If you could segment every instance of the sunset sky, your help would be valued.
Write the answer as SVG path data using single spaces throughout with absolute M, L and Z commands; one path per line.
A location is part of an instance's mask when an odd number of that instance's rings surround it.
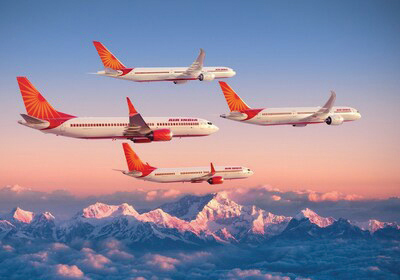
M 203 193 L 228 188 L 267 185 L 288 191 L 310 189 L 322 192 L 335 191 L 372 198 L 383 198 L 400 195 L 400 127 L 399 123 L 400 91 L 400 1 L 370 1 L 322 1 L 204 1 L 117 1 L 77 1 L 1 2 L 0 7 L 0 74 L 0 186 L 19 184 L 40 191 L 63 189 L 80 196 L 95 195 L 138 189 L 177 189 L 183 191 Z M 158 184 L 134 179 L 111 170 L 127 168 L 120 141 L 102 140 L 83 140 L 47 135 L 17 124 L 25 110 L 15 76 L 26 76 L 57 110 L 79 116 L 128 116 L 125 96 L 130 97 L 136 108 L 144 116 L 181 116 L 206 118 L 221 128 L 216 134 L 201 138 L 175 139 L 170 142 L 132 145 L 142 159 L 157 167 L 208 166 L 211 161 L 216 165 L 244 165 L 256 172 L 250 179 L 226 182 L 222 185 L 194 184 Z M 104 68 L 91 41 L 102 41 L 127 67 L 189 66 L 203 47 L 206 52 L 205 66 L 229 66 L 237 72 L 236 77 L 225 80 L 251 107 L 321 106 L 329 98 L 329 89 L 337 92 L 337 104 L 357 108 L 362 114 L 362 120 L 332 127 L 323 124 L 297 128 L 289 126 L 263 127 L 235 122 L 220 118 L 228 109 L 217 82 L 192 82 L 182 85 L 170 83 L 136 83 L 87 74 Z

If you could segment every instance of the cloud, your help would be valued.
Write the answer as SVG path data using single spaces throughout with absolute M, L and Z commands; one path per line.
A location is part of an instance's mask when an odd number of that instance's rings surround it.
M 55 266 L 55 272 L 57 276 L 68 278 L 81 278 L 85 275 L 84 274 L 76 265 L 72 265 L 72 266 L 61 264 L 59 264 Z
M 273 280 L 290 280 L 290 277 L 285 276 L 281 276 L 268 273 L 262 273 L 261 270 L 256 269 L 242 270 L 238 268 L 236 268 L 224 274 L 223 278 L 232 280 L 237 279 L 242 279 L 263 280 L 268 280 L 266 279 Z
M 177 259 L 157 254 L 153 255 L 154 254 L 151 254 L 146 257 L 147 259 L 146 264 L 151 267 L 164 271 L 169 271 L 174 270 L 177 268 L 175 266 L 181 262 Z
M 114 270 L 113 269 L 112 267 L 107 267 L 108 264 L 111 264 L 111 260 L 104 256 L 95 252 L 95 251 L 89 248 L 84 248 L 80 251 L 84 253 L 84 257 L 82 261 L 81 260 L 82 267 L 90 271 Z
M 13 279 L 129 279 L 275 279 L 279 280 L 288 279 L 333 279 L 367 278 L 394 279 L 400 272 L 398 265 L 399 250 L 398 244 L 379 242 L 346 240 L 316 241 L 294 241 L 290 240 L 266 243 L 256 247 L 235 247 L 231 246 L 204 248 L 197 250 L 187 250 L 183 248 L 165 252 L 158 252 L 152 251 L 147 248 L 142 250 L 126 247 L 125 242 L 112 240 L 93 242 L 92 247 L 76 248 L 67 244 L 56 243 L 46 244 L 35 243 L 15 244 L 11 252 L 0 250 L 0 275 Z M 122 254 L 132 256 L 129 260 L 108 256 L 115 250 Z M 9 245 L 2 242 L 2 246 Z

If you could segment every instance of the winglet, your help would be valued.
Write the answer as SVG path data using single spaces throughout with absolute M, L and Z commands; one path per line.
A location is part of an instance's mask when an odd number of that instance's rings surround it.
M 129 111 L 129 116 L 132 116 L 138 113 L 134 107 L 130 99 L 128 98 L 130 97 L 126 97 L 128 105 Z
M 214 175 L 215 175 L 216 172 L 214 167 L 213 163 L 210 163 L 211 169 L 211 174 Z
M 105 68 L 109 68 L 115 70 L 125 69 L 126 68 L 110 51 L 101 43 L 97 41 L 93 41 L 93 43 L 96 49 Z
M 250 108 L 236 93 L 226 82 L 220 81 L 219 82 L 220 86 L 223 93 L 227 102 L 230 111 L 239 111 L 239 112 L 250 109 Z
M 204 63 L 205 56 L 205 52 L 204 49 L 200 48 L 200 52 L 198 56 L 195 61 L 196 62 L 199 64 L 200 68 L 202 68 Z
M 332 108 L 335 102 L 336 98 L 336 94 L 332 89 L 331 91 L 331 95 L 327 102 L 322 106 L 321 110 L 322 110 L 326 113 L 330 112 L 330 111 Z
M 203 67 L 205 56 L 205 51 L 201 48 L 200 47 L 200 52 L 198 56 L 194 62 L 190 65 L 184 73 L 186 75 L 192 75 L 200 73 Z

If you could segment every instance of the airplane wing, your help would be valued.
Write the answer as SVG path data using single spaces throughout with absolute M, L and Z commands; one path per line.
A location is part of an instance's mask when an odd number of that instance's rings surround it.
M 127 100 L 129 111 L 129 124 L 124 133 L 125 136 L 144 136 L 152 131 L 148 125 L 146 123 L 140 114 L 137 112 L 129 98 L 127 96 Z
M 196 177 L 198 178 L 194 178 L 190 181 L 193 183 L 196 183 L 206 181 L 214 176 L 216 173 L 213 163 L 210 163 L 211 171 L 209 173 L 202 176 Z
M 200 52 L 197 58 L 186 70 L 182 75 L 185 76 L 198 76 L 200 73 L 203 67 L 203 64 L 205 56 L 205 52 L 201 47 Z
M 331 91 L 331 95 L 327 102 L 316 112 L 310 116 L 307 117 L 302 120 L 304 120 L 308 121 L 315 120 L 319 120 L 327 118 L 333 106 L 336 99 L 336 93 L 333 91 Z

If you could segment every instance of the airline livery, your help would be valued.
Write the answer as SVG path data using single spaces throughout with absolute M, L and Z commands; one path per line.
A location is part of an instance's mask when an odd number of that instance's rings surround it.
M 221 115 L 221 117 L 236 121 L 259 125 L 269 126 L 272 125 L 291 125 L 295 127 L 303 127 L 309 124 L 325 123 L 329 125 L 340 125 L 344 122 L 357 120 L 361 118 L 360 112 L 354 108 L 341 106 L 333 106 L 336 98 L 335 92 L 331 91 L 331 95 L 326 104 L 321 107 L 303 107 L 281 108 L 276 108 L 254 109 L 249 107 L 235 92 L 227 83 L 219 81 L 220 85 L 231 113 Z
M 122 143 L 129 171 L 121 170 L 114 170 L 119 171 L 128 176 L 143 180 L 162 183 L 183 182 L 199 183 L 207 181 L 210 184 L 222 184 L 224 180 L 243 179 L 253 175 L 253 171 L 246 167 L 236 166 L 216 166 L 215 168 L 212 162 L 210 167 L 197 167 L 175 168 L 158 168 L 151 166 L 147 163 L 143 163 L 137 155 L 127 143 Z
M 152 117 L 144 118 L 138 113 L 129 99 L 127 98 L 129 113 L 129 117 L 78 117 L 57 111 L 52 107 L 40 93 L 30 82 L 26 77 L 17 77 L 17 79 L 23 100 L 26 108 L 27 114 L 21 114 L 24 120 L 20 120 L 19 123 L 28 127 L 39 130 L 45 133 L 50 133 L 69 137 L 85 139 L 129 139 L 136 143 L 146 143 L 154 141 L 169 141 L 174 137 L 183 137 L 206 136 L 218 131 L 218 127 L 206 120 L 192 117 Z
M 101 42 L 94 41 L 93 43 L 105 68 L 103 71 L 98 71 L 96 74 L 115 78 L 139 82 L 171 81 L 177 84 L 185 83 L 190 80 L 213 81 L 214 79 L 229 78 L 236 74 L 234 70 L 225 66 L 213 67 L 203 67 L 204 57 L 205 59 L 205 53 L 203 49 L 200 49 L 200 53 L 195 61 L 188 67 L 139 68 L 126 68 Z

